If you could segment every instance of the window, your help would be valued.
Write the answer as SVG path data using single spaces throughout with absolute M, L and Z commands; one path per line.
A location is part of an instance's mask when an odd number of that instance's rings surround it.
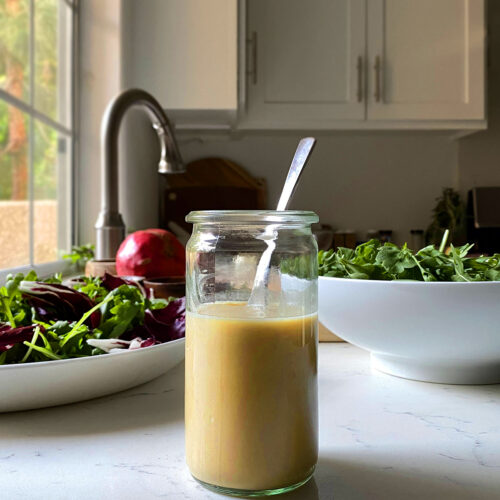
M 0 0 L 0 270 L 31 266 L 41 269 L 53 267 L 49 264 L 60 260 L 71 244 L 73 212 L 72 199 L 74 132 L 74 87 L 73 77 L 75 45 L 74 30 L 77 6 L 75 0 Z

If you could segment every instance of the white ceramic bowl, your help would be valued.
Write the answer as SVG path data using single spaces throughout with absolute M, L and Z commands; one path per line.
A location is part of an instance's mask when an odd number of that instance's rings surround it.
M 133 387 L 153 379 L 174 367 L 184 359 L 185 338 L 182 338 L 165 343 L 134 350 L 81 358 L 0 366 L 0 412 L 5 412 L 32 409 L 76 402 L 107 395 Z
M 500 383 L 500 282 L 416 282 L 359 280 L 319 277 L 319 320 L 330 330 L 345 340 L 371 352 L 372 366 L 381 371 L 401 377 L 432 382 L 459 384 L 475 384 Z

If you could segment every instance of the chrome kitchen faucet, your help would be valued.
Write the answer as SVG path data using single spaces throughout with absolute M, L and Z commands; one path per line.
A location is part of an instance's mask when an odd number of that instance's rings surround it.
M 108 104 L 101 123 L 101 183 L 101 210 L 95 225 L 96 233 L 96 245 L 95 260 L 114 260 L 117 251 L 126 234 L 124 222 L 119 212 L 118 179 L 118 139 L 120 127 L 123 117 L 129 108 L 136 105 L 143 106 L 147 112 L 159 137 L 161 149 L 161 155 L 158 169 L 158 173 L 183 173 L 185 169 L 170 123 L 164 111 L 156 99 L 148 93 L 140 89 L 129 89 L 119 94 Z

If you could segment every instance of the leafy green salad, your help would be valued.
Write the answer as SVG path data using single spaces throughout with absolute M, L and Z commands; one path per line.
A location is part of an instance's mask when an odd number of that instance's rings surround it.
M 469 282 L 480 281 L 500 281 L 500 254 L 495 254 L 491 256 L 466 257 L 474 244 L 468 244 L 458 247 L 451 245 L 446 253 L 444 247 L 445 237 L 438 250 L 433 244 L 414 252 L 405 245 L 401 247 L 391 243 L 382 244 L 379 240 L 373 239 L 356 247 L 356 249 L 340 248 L 336 250 L 320 251 L 318 255 L 319 271 L 319 276 L 372 280 L 408 280 L 432 282 L 439 281 Z
M 82 278 L 72 282 L 72 286 L 65 286 L 58 275 L 43 281 L 39 280 L 33 271 L 26 275 L 20 274 L 8 276 L 4 287 L 0 287 L 0 364 L 7 364 L 54 360 L 91 356 L 126 349 L 135 349 L 154 345 L 183 337 L 185 332 L 185 298 L 169 300 L 149 298 L 138 283 L 106 274 L 103 278 Z

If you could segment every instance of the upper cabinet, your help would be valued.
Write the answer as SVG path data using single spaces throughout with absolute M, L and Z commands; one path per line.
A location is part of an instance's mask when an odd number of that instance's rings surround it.
M 300 0 L 264 0 L 248 2 L 247 35 L 247 110 L 243 120 L 264 126 L 271 123 L 273 127 L 305 127 L 334 120 L 363 120 L 365 115 L 363 65 L 366 43 L 365 20 L 365 0 L 315 0 L 311 3 Z
M 178 128 L 208 129 L 212 128 L 298 130 L 428 129 L 477 130 L 485 127 L 485 0 L 148 0 L 123 0 L 123 86 L 140 86 L 153 93 L 167 110 Z
M 479 120 L 484 119 L 484 3 L 480 0 L 368 0 L 367 5 L 368 26 L 367 45 L 368 71 L 367 118 L 373 120 Z
M 341 0 L 247 0 L 245 30 L 239 37 L 245 36 L 244 73 L 240 74 L 244 106 L 240 106 L 239 128 L 258 129 L 338 129 L 421 128 L 476 129 L 485 127 L 485 25 L 483 0 Z
M 211 128 L 228 127 L 236 119 L 237 101 L 238 5 L 236 0 L 122 0 L 123 31 L 122 35 L 123 47 L 122 54 L 124 87 L 141 87 L 152 93 L 169 113 L 178 128 Z

